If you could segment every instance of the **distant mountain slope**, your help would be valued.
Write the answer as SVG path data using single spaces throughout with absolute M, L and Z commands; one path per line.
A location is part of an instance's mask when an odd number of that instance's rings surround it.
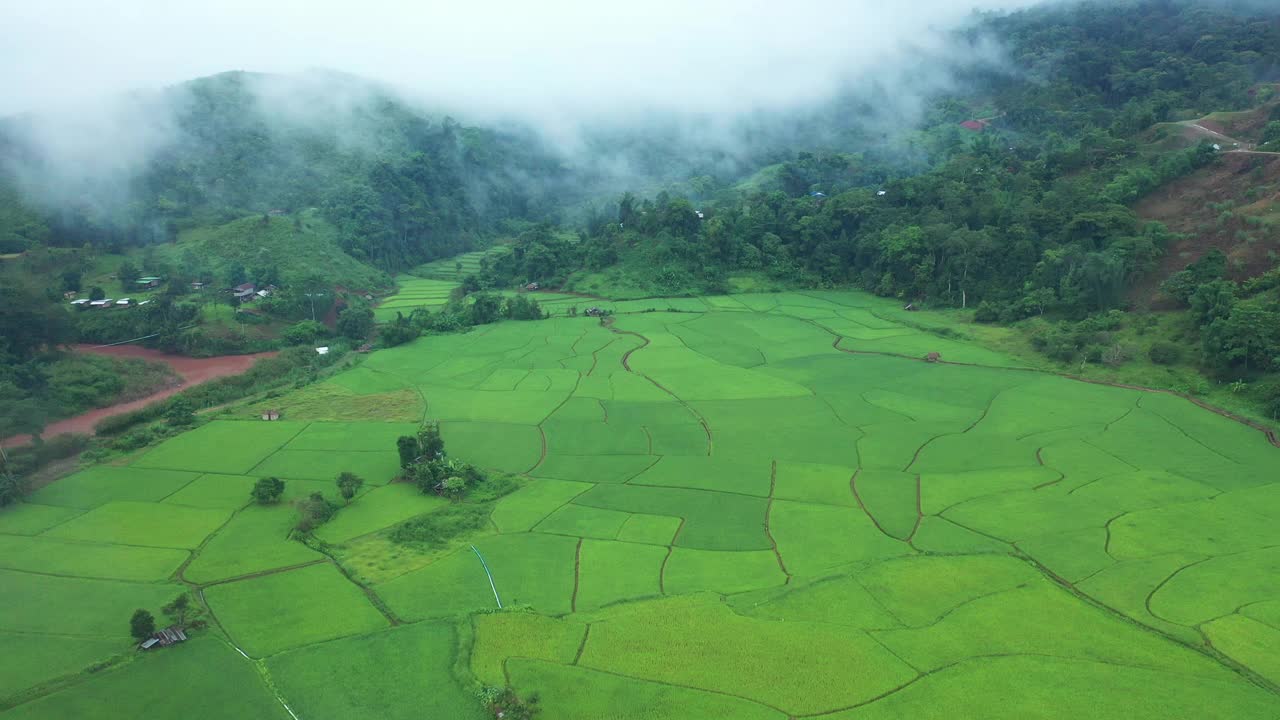
M 183 229 L 224 222 L 245 214 L 316 207 L 338 230 L 337 241 L 350 255 L 385 269 L 398 269 L 467 249 L 471 240 L 508 218 L 546 218 L 564 198 L 566 173 L 559 160 L 530 133 L 468 126 L 418 110 L 380 86 L 353 77 L 328 73 L 281 76 L 231 72 L 188 82 L 162 91 L 118 100 L 102 141 L 123 146 L 115 156 L 109 148 L 72 143 L 70 136 L 84 129 L 66 118 L 22 117 L 0 123 L 0 156 L 11 180 L 36 204 L 50 205 L 51 242 L 63 245 L 116 245 L 170 241 Z

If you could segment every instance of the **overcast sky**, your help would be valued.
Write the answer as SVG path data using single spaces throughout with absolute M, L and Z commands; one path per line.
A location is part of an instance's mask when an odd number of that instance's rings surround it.
M 629 107 L 707 111 L 733 111 L 801 102 L 825 95 L 845 77 L 876 70 L 906 44 L 931 45 L 930 28 L 948 28 L 971 14 L 977 1 L 986 9 L 1009 9 L 1033 4 L 1033 0 L 787 0 L 648 0 L 626 2 L 558 0 L 420 1 L 360 0 L 42 0 L 35 2 L 4 1 L 0 15 L 0 115 L 75 103 L 126 90 L 154 88 L 227 70 L 286 72 L 318 67 L 364 75 L 464 109 L 536 113 L 590 110 L 624 114 Z

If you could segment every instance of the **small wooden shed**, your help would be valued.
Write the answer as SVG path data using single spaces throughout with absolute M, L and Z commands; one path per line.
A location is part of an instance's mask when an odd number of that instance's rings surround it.
M 274 409 L 270 409 L 264 411 L 261 416 L 263 420 L 268 421 L 275 421 L 280 419 L 281 415 L 280 411 Z
M 171 626 L 171 627 L 159 630 L 146 640 L 139 645 L 139 649 L 143 650 L 147 650 L 157 647 L 165 647 L 182 642 L 186 641 L 188 637 L 183 629 L 177 626 Z
M 934 351 L 936 352 L 929 352 L 925 357 L 926 362 L 935 363 L 941 361 L 941 353 Z

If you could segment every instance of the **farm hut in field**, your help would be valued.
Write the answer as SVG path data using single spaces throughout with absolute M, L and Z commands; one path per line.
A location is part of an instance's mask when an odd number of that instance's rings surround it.
M 535 291 L 540 289 L 539 283 L 535 282 L 531 282 L 526 285 L 524 289 L 528 291 Z
M 275 421 L 280 419 L 281 415 L 280 411 L 275 409 L 270 409 L 263 412 L 261 416 L 263 421 Z
M 165 647 L 182 642 L 186 641 L 188 637 L 183 629 L 177 626 L 171 626 L 171 627 L 159 630 L 146 640 L 139 645 L 140 650 L 148 650 L 157 647 Z
M 325 355 L 329 354 L 330 349 L 328 346 L 316 347 L 315 350 L 319 355 Z
M 76 291 L 67 291 L 63 293 L 64 299 L 71 300 L 75 300 L 78 294 Z
M 941 358 L 941 353 L 934 351 L 936 352 L 929 352 L 925 357 L 926 362 L 935 363 L 940 362 Z
M 201 291 L 204 289 L 205 283 L 197 281 L 193 281 L 190 285 L 193 291 Z
M 135 281 L 135 285 L 141 289 L 148 289 L 157 287 L 163 279 L 158 276 L 147 276 L 139 278 Z

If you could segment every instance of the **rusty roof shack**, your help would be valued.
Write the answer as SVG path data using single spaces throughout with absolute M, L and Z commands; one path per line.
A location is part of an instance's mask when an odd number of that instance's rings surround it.
M 182 642 L 186 641 L 188 637 L 182 628 L 175 626 L 159 630 L 146 640 L 139 645 L 139 649 L 144 650 L 148 650 L 158 647 L 165 647 Z

